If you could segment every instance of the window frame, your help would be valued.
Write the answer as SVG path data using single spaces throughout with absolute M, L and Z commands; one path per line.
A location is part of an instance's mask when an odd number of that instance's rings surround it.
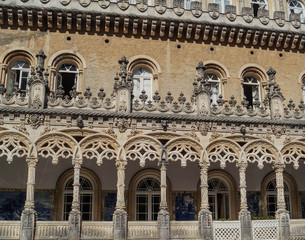
M 225 6 L 232 5 L 232 0 L 214 0 L 214 4 L 215 3 L 219 5 L 219 12 L 221 13 L 225 13 Z M 228 4 L 224 3 L 227 1 L 230 3 Z M 217 3 L 217 1 L 219 2 L 221 3 Z
M 216 96 L 216 95 L 212 93 L 211 96 L 211 105 L 212 107 L 215 103 L 217 106 L 217 100 L 219 99 L 219 95 L 222 95 L 221 77 L 220 79 L 219 75 L 212 71 L 207 70 L 204 75 L 205 79 L 209 80 L 207 81 L 210 83 L 218 83 L 218 96 Z M 207 79 L 207 76 L 208 75 L 212 75 L 217 77 L 217 80 L 209 79 Z M 212 89 L 212 84 L 211 86 L 211 91 Z M 215 97 L 212 96 L 214 95 Z
M 244 96 L 248 97 L 245 94 L 245 90 L 244 86 L 251 86 L 252 90 L 251 88 L 252 98 L 250 102 L 248 98 L 247 99 L 248 103 L 249 101 L 248 108 L 251 107 L 249 106 L 253 107 L 253 104 L 255 100 L 255 96 L 253 96 L 253 87 L 256 87 L 257 89 L 258 99 L 262 105 L 262 96 L 261 91 L 262 93 L 261 87 L 261 83 L 260 79 L 259 79 L 253 74 L 245 74 L 243 77 L 243 81 L 242 86 L 243 90 L 242 93 L 243 95 L 242 100 Z M 253 78 L 258 82 L 256 83 L 250 83 L 245 81 L 245 78 L 249 78 L 248 79 L 251 77 Z
M 301 12 L 300 17 L 301 22 L 304 22 L 305 20 L 305 7 L 303 2 L 298 0 L 289 0 L 288 2 L 288 6 L 289 14 L 291 13 L 295 13 L 297 12 L 293 12 L 296 10 L 300 10 L 300 12 L 298 12 L 297 14 Z M 300 7 L 290 6 L 290 5 L 292 2 L 296 2 L 302 6 Z
M 139 84 L 140 86 L 139 93 L 137 93 L 137 96 L 135 96 L 134 91 L 134 87 L 133 88 L 133 93 L 134 97 L 133 101 L 138 100 L 140 101 L 139 97 L 144 89 L 145 85 L 144 82 L 145 80 L 149 80 L 150 82 L 150 90 L 149 92 L 145 91 L 148 98 L 147 97 L 147 101 L 152 100 L 153 94 L 153 74 L 150 70 L 150 69 L 144 66 L 139 66 L 134 69 L 132 74 L 133 86 L 136 86 L 135 85 L 135 79 L 139 79 Z M 150 73 L 148 74 L 150 75 L 136 75 L 133 73 L 139 69 L 143 69 Z
M 60 84 L 64 87 L 63 84 L 63 78 L 62 74 L 74 74 L 74 84 L 68 93 L 68 94 L 65 94 L 65 96 L 68 95 L 70 98 L 70 96 L 69 92 L 72 90 L 73 86 L 77 85 L 76 86 L 76 90 L 80 89 L 79 88 L 79 69 L 77 65 L 75 63 L 71 62 L 63 62 L 59 64 L 56 73 L 56 91 L 57 91 Z M 64 70 L 60 69 L 65 65 L 70 65 L 75 67 L 76 69 L 75 71 L 71 70 L 73 71 L 68 70 Z M 64 88 L 65 92 L 67 91 Z

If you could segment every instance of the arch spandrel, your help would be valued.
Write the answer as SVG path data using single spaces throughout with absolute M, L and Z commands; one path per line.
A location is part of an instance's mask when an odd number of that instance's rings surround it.
M 180 137 L 170 140 L 165 146 L 168 156 L 168 160 L 175 161 L 181 160 L 181 166 L 185 167 L 187 165 L 187 161 L 195 162 L 196 161 L 200 162 L 200 157 L 202 154 L 203 147 L 200 144 L 200 143 L 191 138 L 184 137 Z
M 10 165 L 14 158 L 20 158 L 29 156 L 29 153 L 32 152 L 32 153 L 35 158 L 36 151 L 35 153 L 35 148 L 33 147 L 31 142 L 28 138 L 28 137 L 23 134 L 19 132 L 9 130 L 5 131 L 2 131 L 0 135 L 0 157 L 5 156 L 7 157 L 7 161 Z
M 222 139 L 218 139 L 210 143 L 206 148 L 206 157 L 208 162 L 220 162 L 220 166 L 222 169 L 226 167 L 226 162 L 232 163 L 241 161 L 240 157 L 242 150 L 240 146 L 235 142 L 231 140 L 223 138 Z
M 158 140 L 154 138 L 149 136 L 144 135 L 142 136 L 137 136 L 129 139 L 124 145 L 125 156 L 127 161 L 139 161 L 141 167 L 144 167 L 146 161 L 152 161 L 159 160 L 162 149 L 162 145 Z
M 283 163 L 287 164 L 291 164 L 292 163 L 294 168 L 297 170 L 299 167 L 300 160 L 301 162 L 302 160 L 304 164 L 305 162 L 305 143 L 304 143 L 300 141 L 295 141 L 287 144 L 281 149 L 281 153 L 283 161 Z
M 55 165 L 58 163 L 59 159 L 64 159 L 73 158 L 71 159 L 80 158 L 81 156 L 81 151 L 78 144 L 75 140 L 75 139 L 66 134 L 58 132 L 56 133 L 49 133 L 42 136 L 37 140 L 35 144 L 37 148 L 37 152 L 38 156 L 40 156 L 44 158 L 52 158 L 52 164 Z
M 259 168 L 261 169 L 264 167 L 264 163 L 273 164 L 275 164 L 278 158 L 278 153 L 279 153 L 277 149 L 271 142 L 264 140 L 254 140 L 254 141 L 247 143 L 243 148 L 246 158 L 247 162 L 252 163 L 258 162 L 257 163 Z
M 79 145 L 81 149 L 83 158 L 92 159 L 96 159 L 98 165 L 100 166 L 103 162 L 105 160 L 114 160 L 114 161 L 118 159 L 121 148 L 118 142 L 112 137 L 105 134 L 99 134 L 101 133 L 98 134 L 90 135 L 86 137 L 80 141 Z

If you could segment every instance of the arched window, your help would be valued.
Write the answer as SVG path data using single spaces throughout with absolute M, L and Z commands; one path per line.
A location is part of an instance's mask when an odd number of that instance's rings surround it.
M 248 107 L 253 106 L 254 101 L 259 100 L 257 101 L 261 101 L 260 87 L 260 83 L 258 79 L 252 75 L 246 75 L 243 79 L 243 94 L 248 102 Z
M 74 86 L 77 88 L 78 78 L 79 71 L 75 64 L 66 63 L 60 65 L 57 72 L 57 90 L 59 87 L 63 87 L 64 93 L 65 91 L 64 95 L 70 96 L 70 92 Z
M 225 13 L 225 6 L 233 4 L 231 2 L 231 0 L 215 0 L 215 3 L 219 5 L 219 9 L 220 13 Z
M 267 2 L 266 0 L 251 0 L 251 6 L 253 9 L 254 17 L 257 17 L 258 15 L 258 10 L 261 9 L 268 9 Z
M 267 212 L 267 216 L 269 217 L 272 216 L 276 216 L 275 215 L 277 208 L 277 196 L 276 185 L 276 181 L 277 180 L 273 179 L 267 184 L 266 193 Z M 288 185 L 284 181 L 284 193 L 286 206 L 286 210 L 289 211 L 290 211 L 290 197 Z
M 160 200 L 160 182 L 156 179 L 152 177 L 148 177 L 139 181 L 136 188 L 136 220 L 141 221 L 156 221 L 158 216 Z
M 229 189 L 226 183 L 222 180 L 217 178 L 214 178 L 208 181 L 208 188 L 209 194 L 208 192 L 209 200 L 209 204 L 210 210 L 212 214 L 213 219 L 218 219 L 222 218 L 226 219 L 230 218 L 230 202 Z
M 151 71 L 144 67 L 137 67 L 133 72 L 133 90 L 134 100 L 139 99 L 139 97 L 144 89 L 145 92 L 148 97 L 147 101 L 152 99 L 152 81 L 153 77 Z
M 80 208 L 82 215 L 82 220 L 86 221 L 87 220 L 92 220 L 93 210 L 93 206 L 94 190 L 92 184 L 89 179 L 83 176 L 80 176 Z M 63 220 L 68 220 L 72 205 L 73 197 L 73 177 L 67 181 L 67 182 L 64 189 L 63 200 L 64 203 Z
M 10 64 L 9 69 L 8 79 L 7 86 L 7 93 L 13 93 L 11 92 L 13 91 L 15 84 L 22 93 L 25 93 L 27 88 L 27 81 L 30 71 L 30 64 L 28 61 L 22 60 L 17 60 Z
M 211 106 L 215 105 L 213 104 L 217 105 L 217 101 L 221 92 L 221 88 L 220 79 L 216 74 L 212 73 L 205 73 L 205 78 L 210 84 L 212 94 L 211 97 Z
M 304 22 L 305 12 L 303 3 L 297 0 L 290 0 L 289 3 L 289 9 L 290 13 L 293 13 L 300 14 L 300 18 L 301 22 Z

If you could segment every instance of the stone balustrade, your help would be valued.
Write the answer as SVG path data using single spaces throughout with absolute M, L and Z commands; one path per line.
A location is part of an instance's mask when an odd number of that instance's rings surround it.
M 159 238 L 158 229 L 158 222 L 156 221 L 147 222 L 147 221 L 143 222 L 137 221 L 129 221 L 128 224 L 128 239 L 157 239 Z
M 113 239 L 113 222 L 99 222 L 85 221 L 83 222 L 82 223 L 82 230 L 81 239 Z
M 199 239 L 200 237 L 199 233 L 198 222 L 196 221 L 172 221 L 170 224 L 170 229 L 171 239 Z
M 64 239 L 68 236 L 68 232 L 69 228 L 68 222 L 62 221 L 37 221 L 36 225 L 35 238 L 36 239 Z
M 291 219 L 290 222 L 290 229 L 291 239 L 294 240 L 298 240 L 305 239 L 305 219 Z
M 19 239 L 20 227 L 20 221 L 0 221 L 0 239 Z

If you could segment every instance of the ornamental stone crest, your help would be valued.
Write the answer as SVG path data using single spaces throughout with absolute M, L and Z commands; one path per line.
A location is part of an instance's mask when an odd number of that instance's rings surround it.
M 248 23 L 252 22 L 253 20 L 254 15 L 253 10 L 252 8 L 247 7 L 243 7 L 242 10 L 242 15 L 244 20 Z
M 60 0 L 60 3 L 64 5 L 68 5 L 71 1 L 72 0 Z
M 216 19 L 218 18 L 220 14 L 219 11 L 219 5 L 215 3 L 209 3 L 208 6 L 208 11 L 211 18 Z
M 92 0 L 79 0 L 79 3 L 84 7 L 86 7 L 90 5 L 91 1 Z
M 117 2 L 117 6 L 118 5 L 120 9 L 124 10 L 128 9 L 129 5 L 129 1 L 127 0 L 118 0 Z
M 196 17 L 200 17 L 202 14 L 202 2 L 192 1 L 191 4 L 191 10 L 192 14 Z
M 99 6 L 103 8 L 107 8 L 110 4 L 110 0 L 99 0 L 98 2 Z
M 35 114 L 31 114 L 33 115 L 28 115 L 27 118 L 27 122 L 31 125 L 33 129 L 36 129 L 43 124 L 44 120 L 44 116 L 43 115 Z
M 291 23 L 295 28 L 299 28 L 301 25 L 301 23 L 300 14 L 294 13 L 290 13 L 289 18 L 289 20 Z
M 258 9 L 258 15 L 259 19 L 262 24 L 267 25 L 269 22 L 269 10 L 263 9 Z
M 118 119 L 116 119 L 116 124 L 118 128 L 120 133 L 124 133 L 127 130 L 130 125 L 130 120 L 128 119 L 129 120 L 122 118 Z
M 163 14 L 166 10 L 166 0 L 155 0 L 155 8 L 158 13 Z
M 139 11 L 144 12 L 147 10 L 148 6 L 148 1 L 146 0 L 137 0 L 136 3 L 136 5 Z
M 225 13 L 227 17 L 230 21 L 234 21 L 235 20 L 237 15 L 236 12 L 236 6 L 231 5 L 227 5 L 226 7 L 225 5 Z
M 184 12 L 184 0 L 174 0 L 173 5 L 174 12 L 179 16 L 181 16 Z
M 274 18 L 276 22 L 278 25 L 279 26 L 281 27 L 285 25 L 285 12 L 279 11 L 275 11 L 274 14 Z

